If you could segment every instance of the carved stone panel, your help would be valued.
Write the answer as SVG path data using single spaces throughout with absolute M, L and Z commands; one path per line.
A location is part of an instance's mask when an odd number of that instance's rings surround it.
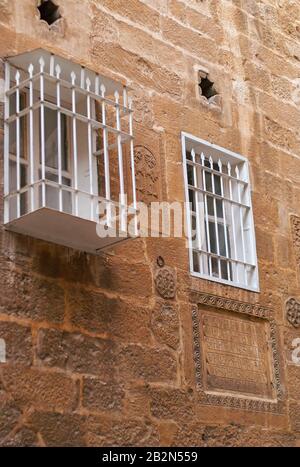
M 159 170 L 157 158 L 155 154 L 149 149 L 146 146 L 138 145 L 134 149 L 135 171 L 136 177 L 136 181 L 137 199 L 147 204 L 151 202 L 158 201 L 159 197 L 159 188 L 158 184 L 159 178 Z
M 267 322 L 258 319 L 252 322 L 248 316 L 240 316 L 227 311 L 221 312 L 210 310 L 200 310 L 200 322 L 205 389 L 209 391 L 228 392 L 271 399 L 273 395 L 271 380 L 271 371 L 269 363 L 269 352 L 270 330 Z
M 295 253 L 298 265 L 300 266 L 300 217 L 295 216 L 291 216 L 291 223 L 292 229 L 293 243 L 295 251 Z
M 229 407 L 255 411 L 266 411 L 281 414 L 285 407 L 282 389 L 280 360 L 278 350 L 278 336 L 272 310 L 257 304 L 251 304 L 216 296 L 201 292 L 191 291 L 190 296 L 193 326 L 195 371 L 199 403 L 217 406 L 221 405 Z
M 163 303 L 159 302 L 153 311 L 151 321 L 151 328 L 154 335 L 157 341 L 162 344 L 166 345 L 175 350 L 178 348 L 179 342 L 179 323 L 178 312 L 177 308 L 169 303 Z
M 286 303 L 286 316 L 289 323 L 296 328 L 300 327 L 300 302 L 293 298 L 290 298 Z
M 162 162 L 164 159 L 164 137 L 161 132 L 148 129 L 143 125 L 136 124 L 134 132 L 134 137 L 135 141 L 134 152 L 136 183 L 137 200 L 149 205 L 152 202 L 159 202 L 163 200 L 162 191 L 162 184 L 161 182 L 164 176 L 164 167 Z

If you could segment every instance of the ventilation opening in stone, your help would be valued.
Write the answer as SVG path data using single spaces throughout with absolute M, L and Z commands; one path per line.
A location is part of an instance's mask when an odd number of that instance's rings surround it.
M 199 76 L 199 87 L 200 95 L 204 96 L 207 100 L 217 95 L 218 95 L 218 93 L 215 88 L 214 86 L 214 82 L 213 82 L 209 79 L 207 75 L 203 76 Z
M 42 0 L 40 5 L 38 9 L 40 13 L 40 19 L 45 21 L 50 25 L 51 25 L 56 21 L 61 18 L 60 12 L 59 10 L 59 6 L 55 4 L 52 0 Z

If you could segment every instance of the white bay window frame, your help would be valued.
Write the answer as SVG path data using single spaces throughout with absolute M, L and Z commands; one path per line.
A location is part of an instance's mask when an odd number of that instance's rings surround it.
M 201 278 L 253 291 L 259 292 L 259 285 L 255 235 L 249 176 L 249 167 L 247 159 L 238 154 L 215 145 L 187 133 L 182 132 L 182 147 L 187 219 L 190 269 L 192 275 Z
M 60 238 L 54 236 L 56 231 L 50 232 L 36 225 L 47 215 L 49 223 L 55 225 L 59 230 L 65 220 L 54 215 L 49 209 L 91 222 L 85 224 L 90 234 L 86 236 L 82 223 L 81 237 L 90 237 L 93 230 L 96 238 L 96 226 L 91 225 L 99 222 L 98 204 L 104 202 L 107 209 L 104 221 L 109 230 L 113 225 L 112 206 L 120 219 L 121 230 L 126 231 L 126 222 L 125 213 L 135 216 L 137 212 L 134 160 L 133 131 L 133 111 L 127 88 L 122 84 L 101 76 L 81 66 L 43 50 L 39 49 L 5 60 L 5 123 L 4 146 L 4 221 L 6 228 L 94 253 L 101 249 L 101 242 L 93 237 L 91 245 L 80 243 L 80 239 L 64 239 L 78 224 L 69 217 L 64 219 L 70 223 L 69 230 L 61 231 Z M 47 142 L 47 115 L 53 111 L 53 118 L 57 120 L 52 136 L 53 161 L 47 161 Z M 104 163 L 103 188 L 104 196 L 99 191 L 99 177 L 98 168 L 100 158 Z M 114 170 L 119 174 L 112 194 L 112 157 L 116 157 Z M 15 154 L 11 154 L 10 128 L 15 127 Z M 131 197 L 129 208 L 125 194 L 125 174 L 128 180 L 126 188 Z M 129 164 L 125 168 L 124 149 L 129 159 Z M 12 95 L 14 96 L 16 109 L 11 110 Z M 20 109 L 21 98 L 24 94 L 26 102 Z M 25 155 L 21 150 L 21 143 L 24 139 Z M 96 105 L 100 110 L 100 117 L 96 115 Z M 21 124 L 22 120 L 26 122 L 24 132 Z M 100 134 L 102 147 L 98 147 Z M 137 223 L 135 223 L 135 233 L 137 236 Z

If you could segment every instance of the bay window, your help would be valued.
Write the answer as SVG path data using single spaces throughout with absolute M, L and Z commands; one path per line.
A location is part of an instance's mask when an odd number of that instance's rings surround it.
M 136 205 L 133 140 L 133 118 L 131 102 L 125 86 L 74 63 L 42 50 L 35 50 L 6 60 L 5 99 L 5 226 L 11 230 L 92 252 L 97 252 L 101 247 L 119 240 L 115 238 L 103 240 L 97 238 L 95 224 L 99 223 L 99 204 L 104 201 L 109 207 L 105 220 L 108 232 L 112 225 L 112 204 L 123 220 L 126 209 L 135 216 Z M 126 227 L 123 221 L 121 229 Z

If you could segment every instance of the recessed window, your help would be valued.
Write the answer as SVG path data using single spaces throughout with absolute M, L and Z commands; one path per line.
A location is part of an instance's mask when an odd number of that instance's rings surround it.
M 190 249 L 191 273 L 204 278 L 253 290 L 258 290 L 258 279 L 255 240 L 251 202 L 248 167 L 247 161 L 243 157 L 189 135 L 183 134 L 183 148 L 185 173 Z
M 211 81 L 206 74 L 201 74 L 203 73 L 199 72 L 199 89 L 200 95 L 204 97 L 208 100 L 217 95 L 218 95 L 218 91 L 217 93 L 214 83 L 214 82 Z
M 40 19 L 45 21 L 50 25 L 51 25 L 59 19 L 61 18 L 60 10 L 59 6 L 55 4 L 52 0 L 42 0 L 40 5 L 38 9 L 40 13 Z

